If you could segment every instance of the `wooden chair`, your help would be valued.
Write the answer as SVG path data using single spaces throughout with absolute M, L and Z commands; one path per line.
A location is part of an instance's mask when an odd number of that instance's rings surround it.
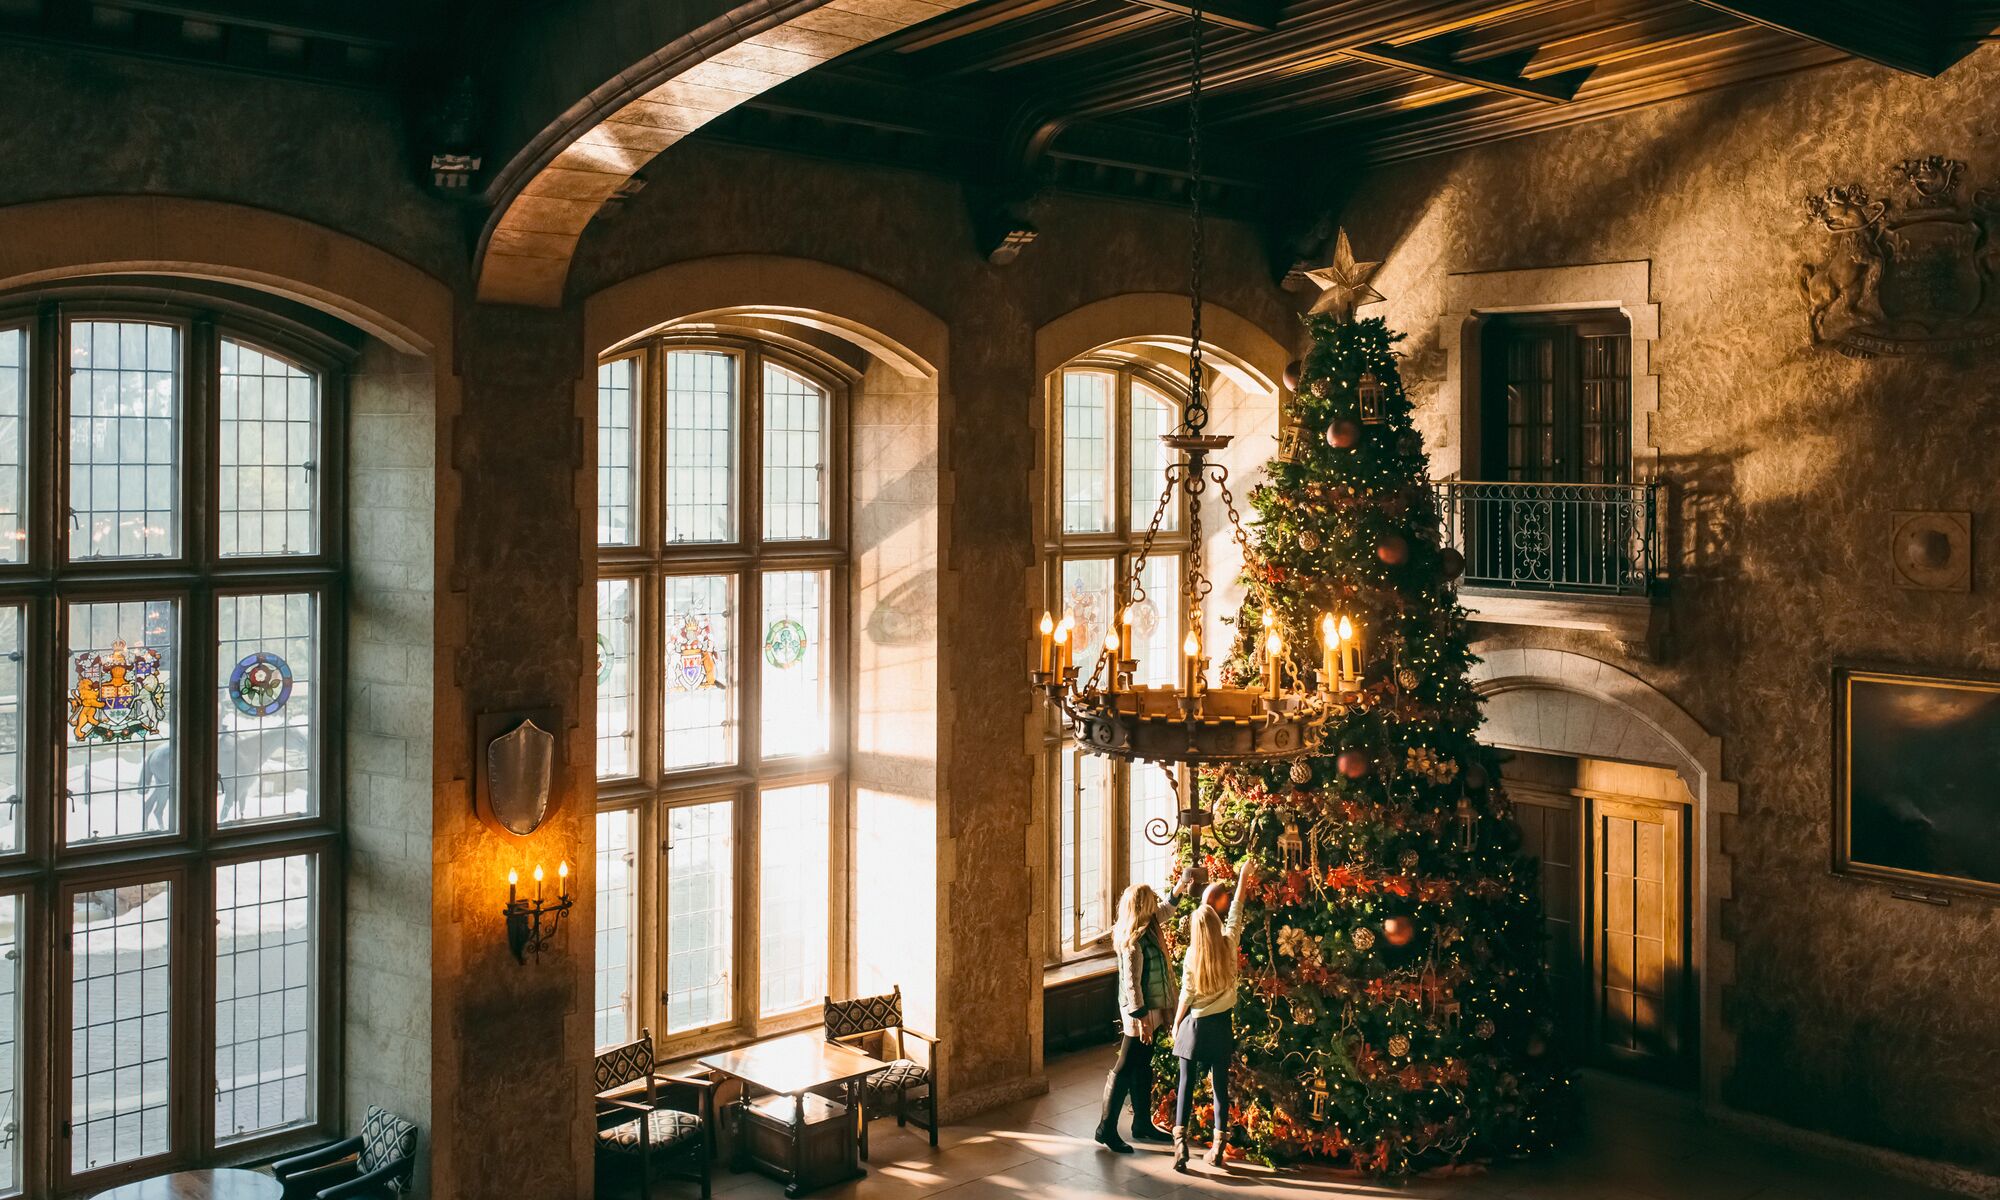
M 703 1075 L 658 1075 L 650 1031 L 643 1029 L 638 1040 L 599 1053 L 594 1057 L 597 1116 L 597 1153 L 601 1166 L 616 1164 L 636 1165 L 643 1200 L 651 1200 L 654 1177 L 698 1182 L 703 1200 L 711 1195 L 710 1169 L 715 1150 L 714 1094 L 717 1081 Z M 662 1090 L 688 1093 L 698 1111 L 687 1111 L 660 1103 Z
M 904 1026 L 900 985 L 892 993 L 841 1001 L 826 997 L 824 1020 L 827 1041 L 850 1044 L 889 1061 L 888 1067 L 867 1079 L 863 1089 L 862 1152 L 866 1158 L 868 1119 L 886 1109 L 892 1098 L 899 1127 L 913 1120 L 928 1133 L 931 1146 L 938 1146 L 938 1090 L 936 1070 L 940 1045 L 937 1039 Z M 908 1058 L 905 1036 L 924 1043 L 924 1060 L 921 1064 Z M 909 1094 L 920 1089 L 921 1095 Z
M 406 1194 L 410 1191 L 418 1126 L 372 1104 L 367 1110 L 360 1134 L 272 1162 L 271 1172 L 281 1185 L 283 1200 L 389 1200 Z

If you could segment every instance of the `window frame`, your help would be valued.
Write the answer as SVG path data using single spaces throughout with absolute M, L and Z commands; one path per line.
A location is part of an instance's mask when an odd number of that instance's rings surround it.
M 0 308 L 0 328 L 25 328 L 30 339 L 22 407 L 26 557 L 0 567 L 0 604 L 21 605 L 23 654 L 18 741 L 22 775 L 19 849 L 0 854 L 0 893 L 22 895 L 22 930 L 18 1195 L 63 1194 L 107 1188 L 166 1169 L 257 1161 L 323 1140 L 340 1124 L 344 817 L 344 707 L 346 579 L 346 374 L 355 350 L 307 319 L 189 286 L 103 282 L 45 290 Z M 66 1116 L 70 1097 L 70 898 L 82 890 L 166 878 L 174 880 L 167 1153 L 73 1174 Z M 218 1145 L 213 1127 L 216 1086 L 214 871 L 218 866 L 294 854 L 313 857 L 316 922 L 312 1116 L 308 1121 Z M 170 558 L 68 559 L 69 329 L 91 320 L 140 321 L 180 330 L 178 553 Z M 71 604 L 169 598 L 178 605 L 174 694 L 175 830 L 70 845 L 66 837 L 64 704 L 54 691 L 67 693 Z M 316 593 L 312 813 L 223 827 L 218 786 L 218 599 L 226 594 Z M 317 548 L 310 554 L 224 557 L 220 552 L 220 349 L 223 339 L 240 342 L 314 376 L 319 442 L 314 451 Z
M 1476 424 L 1470 443 L 1479 479 L 1494 482 L 1560 484 L 1583 482 L 1599 486 L 1626 485 L 1635 479 L 1631 361 L 1632 325 L 1630 317 L 1618 308 L 1572 308 L 1563 310 L 1495 313 L 1482 320 L 1478 340 L 1478 379 L 1475 408 Z M 1558 477 L 1550 480 L 1517 479 L 1509 459 L 1506 397 L 1508 371 L 1505 357 L 1511 335 L 1540 334 L 1552 339 L 1552 418 L 1549 423 L 1554 461 L 1539 466 Z M 1616 429 L 1622 458 L 1606 457 L 1608 479 L 1583 481 L 1585 454 L 1584 390 L 1586 382 L 1585 341 L 1599 338 L 1622 339 L 1624 365 L 1622 410 L 1613 421 L 1599 422 L 1606 429 Z
M 1142 384 L 1165 398 L 1172 408 L 1169 431 L 1178 424 L 1189 398 L 1187 384 L 1156 364 L 1088 355 L 1064 364 L 1047 378 L 1045 450 L 1048 464 L 1041 549 L 1043 593 L 1047 609 L 1060 620 L 1064 597 L 1062 582 L 1066 563 L 1085 560 L 1111 560 L 1115 610 L 1121 611 L 1130 601 L 1126 581 L 1147 532 L 1133 521 L 1133 385 Z M 1048 799 L 1044 823 L 1045 898 L 1045 965 L 1054 966 L 1106 953 L 1117 897 L 1129 883 L 1134 763 L 1109 762 L 1102 831 L 1103 861 L 1099 864 L 1105 928 L 1084 939 L 1073 912 L 1066 913 L 1062 901 L 1064 807 L 1075 801 L 1062 787 L 1062 756 L 1077 749 L 1053 714 L 1044 710 L 1041 774 L 1043 793 Z M 1105 532 L 1066 532 L 1064 510 L 1064 379 L 1070 372 L 1094 372 L 1114 375 L 1111 443 L 1105 468 L 1111 478 L 1107 497 L 1114 516 Z M 1161 529 L 1152 547 L 1155 552 L 1185 557 L 1192 545 L 1185 494 L 1175 494 L 1172 530 Z M 1086 672 L 1094 659 L 1079 648 L 1076 659 Z
M 676 1056 L 814 1026 L 820 1021 L 817 1003 L 767 1016 L 759 1013 L 762 845 L 758 817 L 762 791 L 800 784 L 826 784 L 829 798 L 828 992 L 842 994 L 851 979 L 847 827 L 853 810 L 848 768 L 852 690 L 849 535 L 850 403 L 858 372 L 810 347 L 772 337 L 668 329 L 603 351 L 597 363 L 634 358 L 635 504 L 637 532 L 632 545 L 595 545 L 597 578 L 633 580 L 633 682 L 637 695 L 631 776 L 597 778 L 597 812 L 632 809 L 637 815 L 638 950 L 633 974 L 635 1026 L 652 1028 L 661 1055 Z M 671 880 L 666 869 L 669 810 L 720 801 L 732 804 L 731 1012 L 728 1020 L 668 1033 L 667 978 Z M 736 364 L 735 454 L 731 487 L 733 540 L 725 542 L 666 541 L 666 356 L 681 349 L 729 353 Z M 733 578 L 731 646 L 735 703 L 734 762 L 675 769 L 665 768 L 665 585 L 670 578 L 705 575 Z M 741 664 L 762 652 L 763 576 L 790 570 L 822 572 L 823 656 L 828 708 L 827 750 L 816 754 L 762 757 L 762 670 L 742 671 Z M 764 515 L 764 367 L 769 362 L 825 390 L 824 539 L 766 539 Z

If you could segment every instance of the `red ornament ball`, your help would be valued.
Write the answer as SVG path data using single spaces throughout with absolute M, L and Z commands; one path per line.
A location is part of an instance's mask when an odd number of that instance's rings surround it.
M 1455 548 L 1447 547 L 1439 551 L 1438 560 L 1442 576 L 1447 581 L 1458 578 L 1463 572 L 1466 564 L 1463 554 Z
M 1349 449 L 1357 446 L 1362 436 L 1362 429 L 1359 423 L 1349 418 L 1337 418 L 1329 426 L 1326 432 L 1326 440 L 1331 447 L 1338 449 Z
M 1302 377 L 1303 365 L 1298 359 L 1287 363 L 1283 372 L 1283 385 L 1286 390 L 1296 393 Z
M 1372 767 L 1372 762 L 1366 753 L 1357 749 L 1350 749 L 1341 752 L 1336 759 L 1336 766 L 1342 775 L 1349 779 L 1359 779 L 1368 774 Z
M 1397 566 L 1407 562 L 1409 550 L 1408 541 L 1399 534 L 1392 533 L 1385 536 L 1378 545 L 1376 551 L 1378 559 L 1386 565 Z
M 1398 916 L 1389 916 L 1382 923 L 1383 935 L 1390 945 L 1400 947 L 1408 945 L 1414 938 L 1416 931 L 1414 923 L 1408 917 Z

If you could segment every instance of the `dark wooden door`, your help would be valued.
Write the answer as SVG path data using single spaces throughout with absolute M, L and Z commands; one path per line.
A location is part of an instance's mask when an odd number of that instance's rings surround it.
M 1482 338 L 1481 469 L 1487 480 L 1532 483 L 1624 483 L 1630 480 L 1630 323 L 1619 313 L 1512 314 L 1491 320 Z

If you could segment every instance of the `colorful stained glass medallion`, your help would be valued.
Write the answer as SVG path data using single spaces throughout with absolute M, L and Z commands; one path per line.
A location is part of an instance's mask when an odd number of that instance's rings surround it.
M 764 653 L 767 662 L 776 669 L 788 669 L 797 665 L 805 658 L 808 646 L 808 634 L 802 623 L 790 618 L 782 618 L 771 623 L 767 629 L 764 641 Z
M 91 651 L 74 656 L 75 683 L 68 697 L 69 724 L 77 741 L 120 741 L 156 734 L 166 716 L 168 699 L 159 652 L 145 647 L 130 648 L 119 639 L 108 653 Z
M 244 657 L 233 667 L 228 686 L 229 694 L 237 710 L 248 716 L 257 717 L 275 715 L 288 702 L 293 690 L 294 676 L 287 661 L 275 653 L 259 651 Z
M 717 658 L 711 625 L 707 618 L 691 614 L 684 617 L 669 630 L 668 664 L 669 690 L 688 692 L 720 687 L 717 675 Z
M 1096 647 L 1102 639 L 1104 631 L 1101 597 L 1097 591 L 1078 580 L 1071 582 L 1066 599 L 1066 611 L 1074 620 L 1077 630 L 1074 647 Z
M 613 653 L 610 641 L 603 633 L 596 635 L 597 655 L 596 682 L 600 684 L 605 683 L 611 674 Z

